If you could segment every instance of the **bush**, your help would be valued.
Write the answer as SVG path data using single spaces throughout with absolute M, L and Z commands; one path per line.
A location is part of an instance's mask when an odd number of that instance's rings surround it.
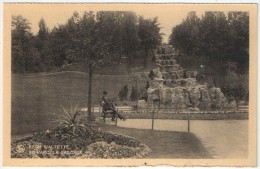
M 228 100 L 232 100 L 234 99 L 240 101 L 238 100 L 248 101 L 247 95 L 248 95 L 243 86 L 242 85 L 238 85 L 240 86 L 236 88 L 228 87 L 224 87 L 221 89 L 224 94 L 227 98 Z
M 139 97 L 139 93 L 137 88 L 136 87 L 132 87 L 131 93 L 130 97 L 132 101 L 136 101 Z
M 119 92 L 118 96 L 119 96 L 120 101 L 126 100 L 127 99 L 128 91 L 128 87 L 126 84 Z

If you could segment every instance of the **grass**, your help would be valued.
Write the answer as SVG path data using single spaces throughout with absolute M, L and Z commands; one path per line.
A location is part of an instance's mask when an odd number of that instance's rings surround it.
M 77 103 L 80 107 L 86 107 L 87 101 L 88 77 L 86 73 L 66 72 L 61 73 L 45 74 L 38 75 L 36 74 L 25 75 L 27 76 L 16 75 L 12 76 L 12 115 L 11 113 L 12 121 L 12 140 L 17 139 L 16 136 L 40 131 L 50 129 L 56 126 L 57 124 L 50 121 L 56 120 L 57 116 L 63 114 L 63 110 L 59 107 L 63 105 L 66 109 L 70 109 L 70 101 L 74 107 Z M 203 146 L 199 139 L 193 133 L 162 131 L 154 131 L 142 129 L 129 129 L 106 125 L 102 127 L 103 130 L 116 132 L 117 133 L 134 137 L 142 142 L 152 148 L 152 154 L 147 158 L 211 158 L 210 154 Z M 123 85 L 127 83 L 127 75 L 94 75 L 93 80 L 93 101 L 97 101 L 101 96 L 103 90 L 107 90 L 111 98 L 116 97 L 118 92 Z M 187 118 L 187 114 L 170 114 L 156 114 L 154 118 L 164 118 L 183 119 Z M 140 118 L 144 116 L 143 118 L 148 118 L 146 113 L 136 113 L 132 114 L 123 114 L 132 118 Z M 188 117 L 198 118 L 199 115 L 203 118 L 215 117 L 219 119 L 218 114 L 204 114 L 194 115 Z M 240 114 L 242 118 L 247 118 L 249 114 Z
M 74 107 L 77 103 L 79 107 L 87 107 L 88 76 L 86 73 L 74 72 L 62 72 L 60 73 L 38 75 L 27 75 L 23 76 L 19 75 L 12 76 L 11 120 L 12 126 L 12 135 L 21 134 L 45 130 L 57 125 L 51 121 L 64 111 L 59 107 L 63 105 L 66 109 L 70 107 L 70 101 Z M 116 75 L 112 76 L 106 75 L 93 75 L 92 99 L 93 103 L 97 104 L 97 100 L 101 97 L 103 90 L 107 90 L 110 97 L 115 98 L 123 85 L 127 83 L 127 75 Z
M 77 103 L 79 108 L 83 107 L 87 107 L 88 76 L 89 74 L 78 72 L 59 72 L 61 73 L 42 74 L 16 75 L 12 75 L 12 105 L 11 109 L 12 135 L 22 134 L 36 132 L 52 128 L 58 124 L 50 121 L 56 120 L 57 116 L 63 114 L 62 106 L 69 110 L 71 102 L 74 107 Z M 127 75 L 94 75 L 93 80 L 92 101 L 98 106 L 97 100 L 100 99 L 103 90 L 107 90 L 110 98 L 116 98 L 119 91 L 127 82 Z M 203 119 L 211 120 L 220 119 L 248 119 L 248 113 L 238 113 L 214 114 L 210 113 L 206 114 L 184 114 L 156 113 L 154 118 L 166 119 Z M 153 114 L 149 113 L 122 113 L 129 118 L 151 118 Z M 134 104 L 132 103 L 127 103 L 128 104 Z
M 210 152 L 204 147 L 202 143 L 193 133 L 183 132 L 161 131 L 142 129 L 135 129 L 118 127 L 104 124 L 101 124 L 101 131 L 108 131 L 119 134 L 127 136 L 133 137 L 140 141 L 152 149 L 152 153 L 145 158 L 152 159 L 156 159 L 160 158 L 165 159 L 209 159 L 213 158 Z M 33 133 L 28 134 L 16 135 L 12 137 L 12 143 L 23 138 L 30 137 Z
M 194 134 L 185 132 L 158 131 L 153 130 L 141 129 L 131 129 L 105 125 L 101 128 L 104 130 L 110 131 L 129 136 L 133 137 L 139 140 L 143 143 L 150 147 L 152 151 L 151 155 L 146 158 L 158 158 L 171 159 L 176 158 L 191 159 L 212 158 L 211 154 L 207 151 L 200 141 Z

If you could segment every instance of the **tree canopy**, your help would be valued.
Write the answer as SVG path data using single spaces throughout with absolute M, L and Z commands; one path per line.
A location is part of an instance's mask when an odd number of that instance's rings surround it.
M 129 11 L 103 11 L 93 12 L 85 12 L 82 16 L 76 12 L 69 18 L 65 24 L 61 24 L 50 30 L 47 26 L 43 17 L 38 23 L 39 29 L 38 33 L 35 35 L 31 34 L 30 23 L 26 18 L 19 16 L 14 16 L 12 19 L 12 73 L 18 73 L 52 71 L 62 69 L 62 67 L 73 63 L 80 64 L 87 63 L 93 59 L 95 60 L 95 66 L 104 64 L 115 60 L 120 63 L 121 58 L 127 59 L 127 63 L 126 66 L 131 66 L 136 53 L 141 50 L 145 50 L 146 54 L 150 50 L 154 48 L 161 43 L 161 37 L 159 24 L 156 18 L 150 19 L 146 19 L 137 15 L 133 12 Z M 35 62 L 26 62 L 26 57 L 30 57 Z M 143 56 L 144 62 L 147 57 Z
M 31 32 L 30 22 L 26 19 L 20 15 L 16 16 L 12 16 L 12 35 L 11 48 L 12 54 L 11 52 L 12 57 L 11 62 L 12 63 L 11 68 L 12 72 L 17 73 L 33 72 L 38 71 L 39 61 L 39 52 L 33 46 L 32 42 L 33 36 Z
M 146 67 L 147 62 L 146 60 L 148 56 L 148 50 L 156 48 L 156 47 L 162 43 L 162 34 L 160 33 L 160 29 L 159 24 L 157 18 L 149 19 L 144 19 L 143 17 L 139 17 L 138 36 L 139 34 L 140 40 L 140 44 L 141 48 L 145 50 L 144 64 Z
M 196 12 L 190 12 L 185 20 L 180 24 L 176 26 L 172 29 L 172 33 L 169 39 L 169 43 L 179 50 L 183 54 L 193 58 L 198 59 L 205 64 L 213 66 L 228 62 L 233 62 L 237 64 L 241 73 L 245 72 L 248 68 L 249 55 L 248 51 L 249 45 L 249 16 L 247 12 L 229 12 L 226 16 L 224 12 L 206 12 L 201 18 L 197 17 Z

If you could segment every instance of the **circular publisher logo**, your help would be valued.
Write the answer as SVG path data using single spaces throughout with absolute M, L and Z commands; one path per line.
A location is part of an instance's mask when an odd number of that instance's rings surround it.
M 23 145 L 19 144 L 18 144 L 15 150 L 17 153 L 24 153 L 25 149 L 25 147 Z

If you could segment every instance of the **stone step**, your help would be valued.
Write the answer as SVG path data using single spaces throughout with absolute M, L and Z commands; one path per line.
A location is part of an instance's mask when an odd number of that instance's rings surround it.
M 171 60 L 156 60 L 156 63 L 163 65 L 173 65 L 177 63 L 178 62 L 174 59 L 169 59 Z
M 241 105 L 240 104 L 239 108 L 247 108 L 248 110 L 249 106 L 247 105 L 243 105 L 245 106 Z
M 161 60 L 170 59 L 175 59 L 176 57 L 176 55 L 170 54 L 162 54 L 160 55 L 156 55 L 157 58 Z
M 184 74 L 183 71 L 172 71 L 170 72 L 162 72 L 163 77 L 166 79 L 175 80 L 179 78 L 183 78 Z
M 162 71 L 177 71 L 183 69 L 179 66 L 173 66 L 171 67 L 163 67 L 159 69 Z
M 158 66 L 163 67 L 180 67 L 180 65 L 175 64 L 173 65 L 168 64 L 170 65 L 164 65 L 158 64 Z
M 249 110 L 249 106 L 247 105 L 239 105 L 238 108 L 239 110 L 248 111 Z

